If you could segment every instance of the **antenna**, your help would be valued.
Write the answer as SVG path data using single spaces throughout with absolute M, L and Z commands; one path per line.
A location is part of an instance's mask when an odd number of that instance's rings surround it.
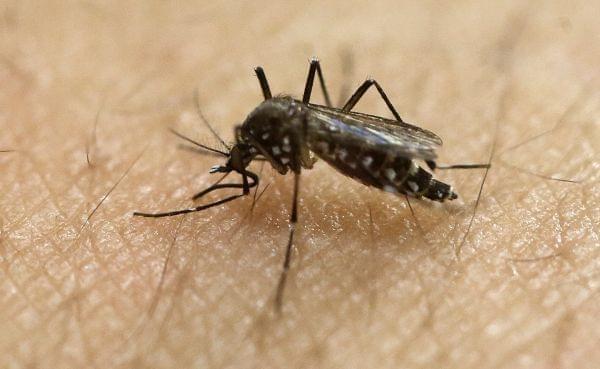
M 219 136 L 210 124 L 203 114 L 200 108 L 199 102 L 198 89 L 194 89 L 194 103 L 198 114 L 202 121 L 208 128 L 211 132 L 218 140 L 228 151 L 231 150 L 231 147 L 225 143 L 223 139 Z

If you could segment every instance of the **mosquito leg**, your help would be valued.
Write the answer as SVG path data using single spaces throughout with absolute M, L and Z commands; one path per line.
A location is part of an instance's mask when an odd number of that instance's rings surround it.
M 195 212 L 201 211 L 212 207 L 217 206 L 236 199 L 240 197 L 245 196 L 244 194 L 239 194 L 237 195 L 233 195 L 217 201 L 208 204 L 190 208 L 173 211 L 161 213 L 150 213 L 134 212 L 133 215 L 136 216 L 157 218 L 162 217 L 168 217 L 173 216 Z
M 209 189 L 214 187 L 215 186 L 220 184 L 220 183 L 232 172 L 227 172 L 222 176 L 214 183 L 207 189 L 204 190 L 196 194 L 192 197 L 192 200 L 195 200 L 199 198 L 205 194 L 213 190 L 209 190 Z
M 259 181 L 259 177 L 254 173 L 246 170 L 242 175 L 242 183 L 228 183 L 222 184 L 219 182 L 225 178 L 224 176 L 211 186 L 193 196 L 192 200 L 196 200 L 211 192 L 219 189 L 230 188 L 242 188 L 244 195 L 249 195 L 250 189 L 258 185 Z M 253 180 L 250 182 L 248 181 L 248 177 Z
M 404 123 L 400 116 L 385 93 L 382 88 L 376 80 L 372 79 L 368 79 L 362 83 L 346 103 L 341 110 L 348 112 L 352 110 L 353 108 L 363 96 L 370 87 L 374 84 L 380 95 L 398 122 Z
M 431 160 L 426 160 L 425 162 L 429 168 L 433 171 L 437 169 L 443 170 L 454 169 L 486 169 L 491 167 L 491 165 L 487 163 L 485 164 L 466 164 L 444 165 L 438 165 L 435 161 Z
M 265 101 L 266 100 L 268 100 L 272 98 L 271 90 L 270 89 L 266 76 L 262 67 L 258 66 L 254 69 L 255 71 L 256 77 L 258 78 Z
M 242 185 L 243 193 L 244 195 L 248 195 L 250 191 L 250 186 L 248 181 L 248 177 L 244 171 L 242 174 Z M 257 182 L 256 180 L 255 185 Z
M 450 169 L 487 169 L 491 167 L 491 164 L 460 164 L 444 166 L 437 166 L 437 169 L 443 170 Z
M 291 259 L 291 255 L 293 242 L 293 238 L 297 221 L 297 208 L 298 196 L 300 173 L 294 173 L 294 183 L 293 196 L 292 209 L 290 219 L 290 231 L 282 270 L 276 292 L 275 301 L 275 307 L 277 312 L 280 312 L 283 304 L 283 295 L 289 270 Z
M 250 188 L 259 184 L 259 176 L 252 172 L 247 170 L 242 173 L 243 183 L 239 184 L 232 183 L 230 184 L 220 184 L 218 183 L 226 177 L 225 175 L 215 184 L 204 191 L 194 196 L 194 200 L 209 192 L 222 188 L 242 188 L 243 193 L 238 195 L 233 195 L 206 205 L 201 205 L 196 207 L 185 209 L 162 213 L 150 213 L 134 212 L 133 216 L 152 217 L 166 217 L 200 211 L 225 203 L 249 194 Z M 249 177 L 253 180 L 249 184 L 248 177 Z
M 326 87 L 324 79 L 319 60 L 316 58 L 311 58 L 310 63 L 309 70 L 306 82 L 302 101 L 306 104 L 310 102 L 310 99 L 314 82 L 315 72 L 318 76 L 320 84 L 325 100 L 327 107 L 332 107 L 331 101 Z
M 244 188 L 244 184 L 242 183 L 226 183 L 224 184 L 215 184 L 196 194 L 192 197 L 192 200 L 197 200 L 202 197 L 211 192 L 216 190 L 230 188 Z M 253 183 L 251 184 L 247 184 L 248 188 L 253 187 L 257 184 Z

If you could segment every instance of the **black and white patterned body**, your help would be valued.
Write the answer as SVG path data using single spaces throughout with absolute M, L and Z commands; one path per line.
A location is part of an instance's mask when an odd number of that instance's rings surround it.
M 256 66 L 255 71 L 265 100 L 250 113 L 242 125 L 235 127 L 236 144 L 231 147 L 221 139 L 199 111 L 201 118 L 227 151 L 220 150 L 202 144 L 173 131 L 178 136 L 194 146 L 194 151 L 227 158 L 225 165 L 214 165 L 209 173 L 224 173 L 218 181 L 193 196 L 192 200 L 199 200 L 208 194 L 223 189 L 241 189 L 241 193 L 229 195 L 218 200 L 183 209 L 156 213 L 133 212 L 137 216 L 159 218 L 198 212 L 230 202 L 250 194 L 250 190 L 259 186 L 259 175 L 251 171 L 248 165 L 255 160 L 267 160 L 281 175 L 292 171 L 294 179 L 292 202 L 289 221 L 289 234 L 281 272 L 274 300 L 277 312 L 281 312 L 284 291 L 291 264 L 295 230 L 298 219 L 298 201 L 301 169 L 311 169 L 318 156 L 342 173 L 363 183 L 392 193 L 440 201 L 458 198 L 450 186 L 433 178 L 431 173 L 419 166 L 417 162 L 425 162 L 430 169 L 435 169 L 436 150 L 442 143 L 441 139 L 433 133 L 404 122 L 377 81 L 370 79 L 365 80 L 350 97 L 340 110 L 333 108 L 325 84 L 319 61 L 312 58 L 301 102 L 287 96 L 273 97 L 264 70 Z M 351 111 L 370 87 L 374 86 L 396 120 L 394 120 Z M 315 79 L 319 80 L 326 106 L 311 104 L 311 95 Z M 467 164 L 448 166 L 443 168 L 490 168 L 489 164 Z M 241 175 L 241 182 L 223 182 L 232 171 Z
M 291 264 L 294 234 L 298 220 L 298 200 L 301 169 L 311 169 L 318 156 L 342 173 L 363 183 L 392 193 L 440 201 L 458 198 L 450 186 L 433 178 L 432 174 L 420 166 L 417 162 L 425 162 L 432 170 L 436 168 L 436 151 L 442 143 L 441 139 L 433 133 L 404 122 L 377 81 L 370 79 L 365 80 L 350 97 L 340 110 L 333 108 L 325 84 L 319 61 L 312 58 L 301 102 L 287 96 L 273 97 L 264 70 L 256 66 L 255 71 L 265 100 L 250 113 L 242 125 L 235 128 L 236 143 L 231 147 L 221 139 L 201 115 L 207 126 L 228 151 L 224 151 L 207 146 L 174 132 L 178 136 L 195 146 L 198 151 L 227 158 L 226 165 L 216 165 L 211 168 L 210 173 L 225 173 L 216 183 L 194 195 L 191 199 L 198 200 L 212 192 L 223 189 L 242 189 L 241 193 L 227 196 L 215 201 L 188 208 L 158 213 L 135 212 L 134 215 L 155 218 L 173 216 L 201 211 L 218 206 L 250 194 L 250 189 L 259 187 L 259 176 L 247 167 L 255 160 L 267 160 L 281 175 L 292 171 L 294 179 L 292 202 L 289 221 L 289 234 L 281 272 L 274 300 L 277 311 L 281 311 L 285 286 Z M 394 120 L 351 111 L 370 87 L 374 86 L 396 120 Z M 311 104 L 311 95 L 315 79 L 319 80 L 326 106 Z M 443 168 L 490 168 L 489 163 L 454 165 Z M 241 182 L 222 182 L 232 171 L 241 175 Z
M 309 113 L 303 104 L 291 98 L 283 97 L 266 100 L 250 113 L 241 127 L 238 140 L 250 146 L 253 153 L 258 154 L 266 158 L 280 174 L 285 174 L 290 170 L 298 174 L 302 168 L 310 169 L 315 160 L 311 155 L 309 148 L 306 143 L 306 123 Z
M 365 184 L 393 193 L 404 194 L 418 198 L 423 197 L 437 201 L 451 200 L 457 197 L 450 186 L 433 178 L 431 174 L 417 164 L 416 160 L 434 161 L 436 157 L 436 149 L 442 142 L 435 134 L 415 126 L 361 113 L 349 112 L 312 104 L 306 104 L 288 97 L 277 97 L 265 101 L 252 112 L 241 127 L 238 139 L 241 143 L 248 145 L 252 154 L 264 156 L 279 173 L 285 174 L 289 169 L 298 174 L 302 168 L 310 169 L 315 161 L 311 152 L 335 168 L 340 172 Z

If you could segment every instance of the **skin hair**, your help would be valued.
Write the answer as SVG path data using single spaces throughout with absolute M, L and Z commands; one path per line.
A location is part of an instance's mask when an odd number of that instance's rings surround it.
M 599 33 L 596 4 L 557 0 L 528 10 L 521 1 L 468 3 L 324 2 L 173 4 L 158 1 L 93 3 L 8 1 L 0 9 L 0 151 L 0 176 L 0 367 L 219 368 L 343 367 L 530 368 L 591 368 L 600 360 L 598 286 L 598 157 L 600 98 L 597 91 L 600 49 L 589 36 Z M 435 171 L 460 194 L 460 199 L 442 204 L 405 198 L 368 188 L 341 175 L 321 161 L 301 176 L 294 246 L 280 315 L 272 308 L 287 241 L 293 178 L 275 173 L 268 164 L 253 163 L 250 169 L 262 178 L 257 193 L 198 213 L 162 219 L 135 218 L 132 211 L 164 211 L 198 205 L 189 198 L 222 178 L 208 173 L 212 165 L 224 165 L 224 159 L 177 148 L 184 141 L 168 132 L 170 128 L 202 144 L 224 150 L 199 118 L 196 101 L 218 134 L 231 144 L 234 128 L 264 98 L 251 68 L 263 65 L 274 93 L 301 95 L 311 55 L 319 56 L 333 103 L 343 100 L 368 76 L 376 77 L 405 121 L 432 130 L 444 140 L 439 164 L 493 162 L 482 187 L 482 170 Z M 385 106 L 371 90 L 356 110 L 389 116 Z M 207 203 L 239 192 L 207 194 Z M 315 102 L 324 103 L 315 84 Z

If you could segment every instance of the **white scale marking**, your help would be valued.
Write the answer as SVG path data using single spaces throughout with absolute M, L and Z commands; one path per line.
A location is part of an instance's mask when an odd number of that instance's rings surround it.
M 384 172 L 385 175 L 388 180 L 393 181 L 396 177 L 396 172 L 394 169 L 390 168 L 386 168 Z
M 412 176 L 413 175 L 415 175 L 418 171 L 419 167 L 413 162 L 415 161 L 411 161 L 409 171 L 408 169 L 408 174 Z
M 419 191 L 419 187 L 418 187 L 417 183 L 416 183 L 412 181 L 408 181 L 408 185 L 414 193 L 417 193 Z

